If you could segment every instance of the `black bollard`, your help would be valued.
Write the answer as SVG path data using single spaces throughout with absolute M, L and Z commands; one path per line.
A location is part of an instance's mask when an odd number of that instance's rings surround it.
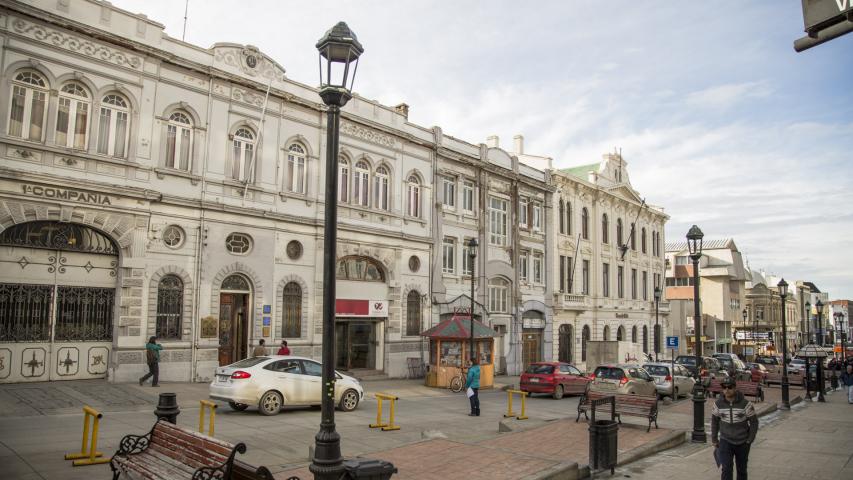
M 180 412 L 177 402 L 176 395 L 175 393 L 160 393 L 157 408 L 153 411 L 158 420 L 162 419 L 174 424 L 176 423 L 176 418 Z

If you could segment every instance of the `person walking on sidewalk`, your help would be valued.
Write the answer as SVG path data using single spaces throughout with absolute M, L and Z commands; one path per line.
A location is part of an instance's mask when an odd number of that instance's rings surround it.
M 848 403 L 853 405 L 853 365 L 849 364 L 846 367 L 846 371 L 841 375 L 840 380 L 841 384 L 845 386 L 847 390 Z
M 265 340 L 264 339 L 260 339 L 258 344 L 253 350 L 252 356 L 255 357 L 265 356 L 266 354 Z
M 151 336 L 146 346 L 146 360 L 149 368 L 149 372 L 138 380 L 141 387 L 149 377 L 153 377 L 152 382 L 152 387 L 159 387 L 159 368 L 160 352 L 163 348 L 162 345 L 156 343 L 156 336 Z
M 750 446 L 757 434 L 759 422 L 752 402 L 746 400 L 742 392 L 737 391 L 735 379 L 728 377 L 722 380 L 723 395 L 719 395 L 712 408 L 711 429 L 712 444 L 718 449 L 719 459 L 722 469 L 721 480 L 729 480 L 733 478 L 733 463 L 737 462 L 737 480 L 747 480 L 747 465 Z
M 474 358 L 471 362 L 471 366 L 468 371 L 466 381 L 466 387 L 474 393 L 469 392 L 469 399 L 471 410 L 470 416 L 480 416 L 480 404 L 478 395 L 478 391 L 480 386 L 480 368 L 478 363 L 478 359 Z

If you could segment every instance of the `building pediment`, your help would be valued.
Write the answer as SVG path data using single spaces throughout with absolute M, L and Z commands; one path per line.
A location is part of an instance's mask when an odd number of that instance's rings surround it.
M 620 198 L 639 203 L 642 202 L 642 198 L 628 185 L 623 184 L 610 189 L 609 193 Z
M 268 84 L 271 80 L 282 82 L 285 78 L 285 69 L 272 59 L 261 52 L 256 46 L 227 43 L 216 43 L 210 49 L 213 54 L 214 67 L 254 79 Z

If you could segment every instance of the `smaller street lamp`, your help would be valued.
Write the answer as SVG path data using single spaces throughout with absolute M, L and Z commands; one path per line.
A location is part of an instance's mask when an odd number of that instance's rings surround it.
M 654 340 L 654 344 L 655 362 L 659 361 L 659 349 L 660 337 L 659 339 L 660 332 L 658 320 L 659 316 L 659 303 L 661 298 L 662 292 L 659 286 L 655 286 L 654 292 L 655 312 L 655 325 Z
M 805 304 L 806 312 L 806 317 L 805 321 L 806 327 L 806 340 L 803 345 L 807 345 L 812 343 L 811 334 L 811 303 L 807 301 Z M 810 383 L 808 374 L 809 370 L 809 357 L 804 357 L 804 361 L 805 373 L 802 375 L 805 383 L 806 397 L 809 401 L 812 401 Z
M 471 295 L 470 302 L 471 300 L 470 317 L 470 340 L 469 361 L 473 362 L 475 354 L 474 339 L 474 305 L 475 269 L 475 260 L 477 253 L 478 242 L 476 238 L 471 238 L 468 243 L 468 253 L 471 277 Z
M 746 308 L 745 307 L 742 311 L 742 316 L 743 320 L 742 324 L 744 327 L 745 328 L 747 322 L 748 312 Z M 754 359 L 755 353 L 755 352 L 754 352 L 753 357 Z
M 694 285 L 694 311 L 695 347 L 697 375 L 702 364 L 701 324 L 699 274 L 699 264 L 702 254 L 703 239 L 704 235 L 697 225 L 693 225 L 687 233 L 687 242 L 693 269 Z M 694 422 L 691 441 L 695 443 L 706 443 L 707 437 L 704 428 L 704 404 L 706 400 L 704 387 L 701 380 L 696 383 L 693 392 Z
M 816 370 L 818 394 L 818 402 L 825 402 L 824 393 L 825 388 L 823 374 L 823 358 L 816 358 Z M 821 339 L 815 343 L 821 348 L 824 342 L 822 314 L 823 312 L 823 305 L 820 299 L 818 299 L 815 305 L 817 314 L 816 321 L 817 328 L 816 337 Z
M 785 304 L 788 291 L 788 285 L 783 277 L 777 285 L 779 289 L 779 293 L 782 300 L 782 350 L 783 354 L 782 359 L 782 382 L 781 386 L 782 392 L 782 404 L 784 409 L 790 409 L 789 392 L 789 384 L 787 372 L 787 346 L 786 323 L 786 311 Z

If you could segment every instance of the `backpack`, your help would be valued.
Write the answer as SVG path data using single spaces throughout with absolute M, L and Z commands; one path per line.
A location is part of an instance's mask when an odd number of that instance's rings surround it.
M 146 348 L 146 359 L 148 364 L 157 363 L 157 361 L 156 352 L 152 349 L 150 349 Z

